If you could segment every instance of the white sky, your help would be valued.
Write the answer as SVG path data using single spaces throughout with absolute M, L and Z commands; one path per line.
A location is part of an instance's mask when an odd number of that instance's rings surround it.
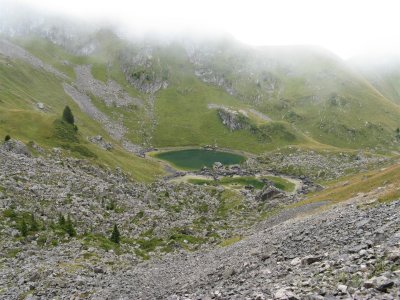
M 32 5 L 42 10 L 77 16 L 87 19 L 106 19 L 117 22 L 137 31 L 148 30 L 156 30 L 168 32 L 173 32 L 188 28 L 213 32 L 221 30 L 229 32 L 238 39 L 246 43 L 254 45 L 279 45 L 302 44 L 318 45 L 327 48 L 344 58 L 350 57 L 357 54 L 364 54 L 370 52 L 396 52 L 400 54 L 400 0 L 394 0 L 242 0 L 142 0 L 138 1 L 110 0 L 14 0 L 12 1 Z

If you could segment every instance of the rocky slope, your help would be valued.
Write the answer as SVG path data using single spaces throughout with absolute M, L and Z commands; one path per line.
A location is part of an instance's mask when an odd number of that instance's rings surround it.
M 319 299 L 327 298 L 394 299 L 398 296 L 399 281 L 400 243 L 399 200 L 380 205 L 376 200 L 385 189 L 381 188 L 323 210 L 327 202 L 320 202 L 282 210 L 270 206 L 274 201 L 267 199 L 261 202 L 250 192 L 243 198 L 227 193 L 221 188 L 206 188 L 185 184 L 176 185 L 160 181 L 154 184 L 141 184 L 133 182 L 121 172 L 98 168 L 83 161 L 64 157 L 57 149 L 40 157 L 30 155 L 29 149 L 21 143 L 11 140 L 0 148 L 0 232 L 1 236 L 0 281 L 0 299 L 44 299 L 57 297 L 99 299 Z M 59 224 L 60 214 L 72 219 L 77 235 L 70 237 Z M 108 240 L 113 224 L 119 224 L 122 240 L 119 246 Z M 25 238 L 21 227 L 24 221 L 29 227 Z M 264 213 L 271 216 L 260 222 Z M 37 228 L 33 228 L 32 213 L 35 219 Z M 284 205 L 285 196 L 278 201 Z
M 399 215 L 400 202 L 378 206 L 371 203 L 368 195 L 359 199 L 354 199 L 331 209 L 327 212 L 304 217 L 294 218 L 301 210 L 292 213 L 288 218 L 288 212 L 259 225 L 257 233 L 230 247 L 203 253 L 184 256 L 174 256 L 132 269 L 128 268 L 124 275 L 113 278 L 115 289 L 105 289 L 95 292 L 95 297 L 130 297 L 148 299 L 329 299 L 397 299 L 399 291 L 400 228 Z

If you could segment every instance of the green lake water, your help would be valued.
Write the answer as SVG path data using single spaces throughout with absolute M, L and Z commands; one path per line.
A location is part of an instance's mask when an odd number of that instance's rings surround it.
M 172 151 L 160 153 L 154 156 L 158 158 L 169 162 L 175 166 L 182 169 L 191 170 L 196 170 L 200 169 L 205 166 L 211 168 L 214 162 L 220 162 L 224 165 L 238 164 L 242 162 L 246 159 L 245 157 L 240 155 L 226 152 L 216 151 L 211 151 L 200 149 L 190 149 L 188 150 L 184 150 Z

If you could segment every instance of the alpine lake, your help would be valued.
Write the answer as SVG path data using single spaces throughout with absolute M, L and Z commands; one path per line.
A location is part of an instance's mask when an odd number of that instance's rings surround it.
M 227 152 L 213 150 L 199 149 L 185 149 L 187 150 L 182 150 L 163 152 L 155 154 L 156 158 L 167 161 L 172 165 L 180 169 L 187 170 L 199 170 L 204 167 L 212 167 L 215 162 L 219 162 L 225 165 L 241 164 L 247 158 L 241 155 Z

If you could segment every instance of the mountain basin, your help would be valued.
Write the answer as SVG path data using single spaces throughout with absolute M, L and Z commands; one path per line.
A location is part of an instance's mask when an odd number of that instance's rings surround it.
M 185 150 L 180 150 L 164 152 L 158 153 L 154 155 L 156 158 L 167 161 L 172 165 L 180 169 L 187 170 L 198 170 L 204 167 L 211 167 L 215 162 L 219 162 L 225 165 L 241 164 L 247 158 L 241 155 L 228 152 L 212 150 L 198 149 L 187 149 Z

